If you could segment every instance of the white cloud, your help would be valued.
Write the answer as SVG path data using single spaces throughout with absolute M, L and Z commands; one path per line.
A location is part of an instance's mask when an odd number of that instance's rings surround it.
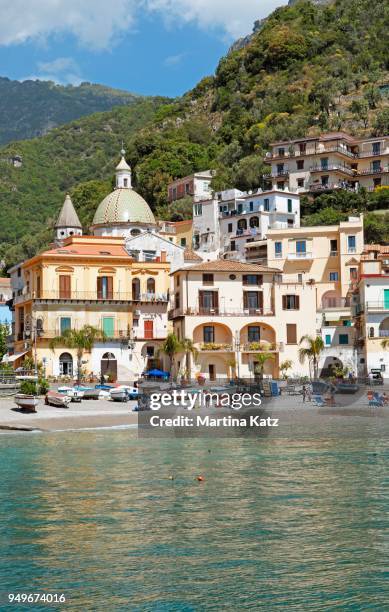
M 178 54 L 169 56 L 164 59 L 163 64 L 168 67 L 171 67 L 176 66 L 181 63 L 185 56 L 185 53 L 182 53 Z
M 48 62 L 38 62 L 37 67 L 37 74 L 20 79 L 23 80 L 46 80 L 53 81 L 60 84 L 67 85 L 67 84 L 78 85 L 83 81 L 78 64 L 77 64 L 73 58 L 65 57 L 61 57 Z
M 85 46 L 96 49 L 106 49 L 115 42 L 115 36 L 120 36 L 135 26 L 139 12 L 158 13 L 165 19 L 181 23 L 193 22 L 203 28 L 222 27 L 229 37 L 234 38 L 250 32 L 255 19 L 264 17 L 276 7 L 286 3 L 286 0 L 108 0 L 25 0 L 0 0 L 0 45 L 18 44 L 33 39 L 43 39 L 56 34 L 71 33 Z

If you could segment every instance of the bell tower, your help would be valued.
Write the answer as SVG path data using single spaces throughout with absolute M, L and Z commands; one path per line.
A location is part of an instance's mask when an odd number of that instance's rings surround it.
M 116 167 L 116 188 L 132 188 L 132 181 L 131 168 L 127 163 L 125 159 L 125 155 L 126 151 L 122 147 L 121 154 L 121 159 L 119 163 Z

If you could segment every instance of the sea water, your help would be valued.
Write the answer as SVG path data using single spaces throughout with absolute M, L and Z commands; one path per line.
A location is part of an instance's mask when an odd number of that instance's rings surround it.
M 379 433 L 379 425 L 360 434 L 361 419 L 349 420 L 347 426 L 355 435 L 327 437 L 307 436 L 303 439 L 138 439 L 135 430 L 70 432 L 1 436 L 0 539 L 0 610 L 25 610 L 24 605 L 7 604 L 7 593 L 64 593 L 66 604 L 28 604 L 27 609 L 170 611 L 225 610 L 389 610 L 388 569 L 389 453 L 386 436 Z M 202 483 L 195 478 L 201 473 Z

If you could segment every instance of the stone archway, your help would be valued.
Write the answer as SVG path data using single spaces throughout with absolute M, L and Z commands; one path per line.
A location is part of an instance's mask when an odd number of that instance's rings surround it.
M 344 366 L 343 362 L 339 358 L 335 356 L 326 356 L 325 360 L 320 373 L 320 377 L 327 378 L 334 377 L 334 368 L 343 368 Z
M 107 352 L 103 354 L 101 361 L 101 375 L 108 378 L 113 382 L 117 380 L 117 360 L 114 354 L 110 352 Z
M 60 355 L 59 360 L 59 371 L 61 376 L 67 376 L 72 377 L 73 375 L 73 358 L 71 354 L 66 352 Z

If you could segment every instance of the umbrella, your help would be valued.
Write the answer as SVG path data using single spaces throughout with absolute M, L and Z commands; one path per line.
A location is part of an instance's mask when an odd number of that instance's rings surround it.
M 158 378 L 169 378 L 169 373 L 167 372 L 162 371 L 158 369 L 153 369 L 151 370 L 150 370 L 145 373 L 147 377 L 148 376 Z

